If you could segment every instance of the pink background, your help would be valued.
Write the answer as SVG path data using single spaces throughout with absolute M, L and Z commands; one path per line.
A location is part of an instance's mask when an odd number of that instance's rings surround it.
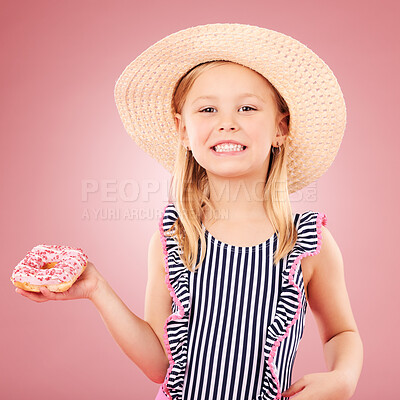
M 153 399 L 159 389 L 121 351 L 108 332 L 94 306 L 86 300 L 37 304 L 15 293 L 9 278 L 14 267 L 32 247 L 40 243 L 59 244 L 81 247 L 131 310 L 143 319 L 145 289 L 147 277 L 147 247 L 151 234 L 156 230 L 160 213 L 166 203 L 169 174 L 134 144 L 122 126 L 113 98 L 114 84 L 125 67 L 147 47 L 169 34 L 194 25 L 218 22 L 236 22 L 257 25 L 285 33 L 304 43 L 320 56 L 333 70 L 343 90 L 348 112 L 348 123 L 340 151 L 332 166 L 317 183 L 292 198 L 295 212 L 310 210 L 326 212 L 330 229 L 342 251 L 348 290 L 365 349 L 364 367 L 354 399 L 367 400 L 395 396 L 399 356 L 397 330 L 400 325 L 398 307 L 399 263 L 396 258 L 399 225 L 398 200 L 399 136 L 397 132 L 399 55 L 397 49 L 399 7 L 396 1 L 231 1 L 56 1 L 10 1 L 3 1 L 0 17 L 1 41 L 1 209 L 1 284 L 0 398 L 21 400 L 28 392 L 31 399 Z M 309 308 L 304 336 L 301 342 L 294 370 L 294 381 L 304 374 L 326 370 L 318 332 Z M 98 185 L 98 189 L 84 197 L 89 183 Z M 143 212 L 128 218 L 124 213 L 132 210 Z

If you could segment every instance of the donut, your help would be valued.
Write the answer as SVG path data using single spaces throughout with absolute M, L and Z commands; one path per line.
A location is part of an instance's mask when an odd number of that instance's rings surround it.
M 15 286 L 24 290 L 35 292 L 40 292 L 40 287 L 44 286 L 53 292 L 63 292 L 69 289 L 86 268 L 87 264 L 88 258 L 81 249 L 67 246 L 51 245 L 46 245 L 42 244 L 34 247 L 31 251 L 28 252 L 24 258 L 14 269 L 10 279 Z

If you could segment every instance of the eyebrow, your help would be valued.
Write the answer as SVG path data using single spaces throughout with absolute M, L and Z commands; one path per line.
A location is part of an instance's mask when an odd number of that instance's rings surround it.
M 255 94 L 251 93 L 243 93 L 239 95 L 238 98 L 250 97 L 254 97 L 263 102 L 265 102 L 265 100 L 259 96 Z M 205 99 L 215 99 L 218 97 L 214 96 L 199 96 L 192 102 L 194 103 L 198 101 L 198 100 Z

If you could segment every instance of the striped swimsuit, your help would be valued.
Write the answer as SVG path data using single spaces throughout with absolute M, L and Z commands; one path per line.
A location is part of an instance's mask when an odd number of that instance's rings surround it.
M 305 256 L 319 254 L 321 243 L 321 225 L 327 225 L 326 214 L 310 211 L 292 215 L 298 234 L 298 238 L 294 248 L 275 265 L 272 257 L 278 246 L 278 237 L 276 233 L 265 242 L 249 247 L 233 246 L 220 241 L 209 233 L 204 227 L 206 243 L 206 255 L 201 267 L 195 272 L 189 271 L 182 262 L 179 255 L 181 251 L 175 237 L 164 236 L 164 232 L 169 229 L 178 217 L 175 205 L 171 203 L 166 206 L 159 224 L 165 258 L 166 283 L 172 297 L 172 314 L 167 318 L 164 328 L 164 340 L 170 363 L 164 382 L 160 387 L 156 400 L 264 400 L 285 399 L 280 394 L 290 386 L 293 366 L 299 342 L 303 333 L 305 313 L 307 306 L 300 260 Z M 197 262 L 201 259 L 199 250 Z

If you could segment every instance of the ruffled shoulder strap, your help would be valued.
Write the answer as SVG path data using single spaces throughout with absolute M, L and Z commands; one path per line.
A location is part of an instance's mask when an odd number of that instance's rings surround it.
M 293 219 L 297 232 L 297 240 L 294 247 L 283 260 L 281 290 L 274 318 L 267 330 L 267 335 L 264 352 L 267 361 L 261 399 L 275 400 L 281 398 L 281 393 L 288 388 L 289 374 L 293 365 L 287 365 L 288 361 L 284 362 L 288 355 L 284 354 L 289 345 L 280 347 L 281 343 L 286 339 L 296 342 L 290 345 L 297 349 L 298 343 L 303 335 L 298 333 L 303 331 L 304 325 L 304 316 L 307 304 L 305 296 L 303 279 L 300 262 L 303 257 L 317 255 L 320 251 L 322 242 L 321 225 L 327 226 L 327 217 L 323 212 L 307 211 L 300 214 L 295 214 Z M 296 328 L 292 336 L 288 338 L 298 320 L 302 326 Z
M 166 231 L 172 226 L 179 216 L 173 203 L 169 203 L 165 208 L 159 222 L 159 226 L 165 261 L 165 281 L 173 300 L 172 305 L 172 314 L 168 317 L 164 326 L 164 341 L 170 364 L 164 381 L 161 387 L 164 394 L 170 399 L 180 398 L 183 389 L 185 370 L 187 361 L 188 339 L 188 326 L 190 310 L 189 279 L 189 271 L 183 263 L 180 256 L 181 252 L 180 248 L 175 236 L 169 236 L 165 235 Z
M 169 203 L 165 208 L 162 216 L 160 220 L 160 227 L 162 227 L 164 231 L 168 230 L 178 218 L 179 216 L 175 207 L 173 203 Z
M 301 214 L 296 214 L 294 221 L 297 231 L 297 240 L 294 248 L 291 252 L 302 253 L 302 258 L 308 255 L 314 255 L 319 253 L 322 241 L 321 228 L 322 225 L 327 226 L 327 217 L 324 213 L 312 211 L 309 210 Z

